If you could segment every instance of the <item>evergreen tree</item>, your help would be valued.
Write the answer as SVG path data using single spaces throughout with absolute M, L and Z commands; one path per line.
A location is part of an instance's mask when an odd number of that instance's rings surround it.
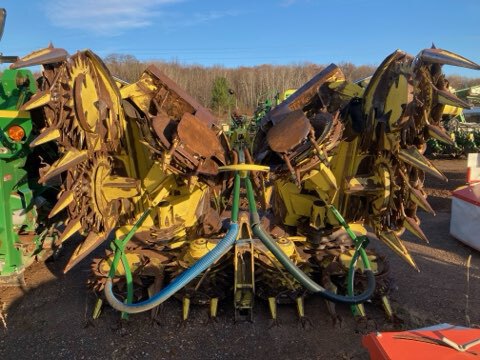
M 219 114 L 228 109 L 232 106 L 233 102 L 233 97 L 229 89 L 228 82 L 225 77 L 216 77 L 214 80 L 211 95 L 211 108 Z

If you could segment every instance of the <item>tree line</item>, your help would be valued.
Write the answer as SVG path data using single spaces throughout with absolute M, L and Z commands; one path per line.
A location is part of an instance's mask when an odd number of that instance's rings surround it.
M 183 88 L 203 105 L 211 108 L 219 115 L 223 115 L 236 107 L 240 113 L 252 113 L 259 103 L 268 99 L 273 99 L 277 92 L 298 88 L 326 66 L 321 64 L 305 63 L 290 65 L 261 65 L 250 67 L 243 66 L 235 68 L 229 68 L 218 65 L 208 67 L 200 65 L 185 65 L 178 62 L 149 61 L 143 62 L 131 55 L 111 54 L 103 59 L 113 75 L 128 82 L 133 82 L 139 79 L 142 73 L 149 65 L 154 64 Z M 362 65 L 358 66 L 348 62 L 338 63 L 348 80 L 358 80 L 372 75 L 377 67 L 373 65 Z M 447 77 L 452 87 L 460 89 L 480 83 L 480 78 L 474 79 L 455 75 Z M 217 95 L 225 102 L 223 107 L 211 99 Z M 228 94 L 219 94 L 219 85 L 228 90 Z

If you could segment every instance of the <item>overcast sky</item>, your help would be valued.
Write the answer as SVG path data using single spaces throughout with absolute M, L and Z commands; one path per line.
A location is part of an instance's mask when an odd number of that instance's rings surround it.
M 393 1 L 383 0 L 340 0 L 332 1 L 296 0 L 246 0 L 240 1 L 182 0 L 5 0 L 0 4 L 7 9 L 7 22 L 1 46 L 4 55 L 24 55 L 33 50 L 47 46 L 50 41 L 57 47 L 63 47 L 72 53 L 79 49 L 89 48 L 103 56 L 113 53 L 131 54 L 142 60 L 157 59 L 209 65 L 218 64 L 230 67 L 264 64 L 286 64 L 308 62 L 323 64 L 346 61 L 359 65 L 366 64 L 378 65 L 388 54 L 398 48 L 413 54 L 432 44 L 458 53 L 480 63 L 480 0 L 434 0 L 430 1 L 414 0 Z M 475 71 L 445 67 L 445 72 L 480 77 Z

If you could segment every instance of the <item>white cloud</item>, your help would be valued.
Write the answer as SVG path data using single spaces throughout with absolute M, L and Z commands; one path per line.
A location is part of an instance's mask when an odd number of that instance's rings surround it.
M 181 16 L 178 14 L 171 16 L 169 20 L 164 23 L 165 27 L 170 30 L 174 30 L 178 28 L 183 27 L 193 26 L 215 20 L 226 17 L 239 16 L 242 12 L 234 10 L 227 10 L 225 11 L 210 11 L 190 14 L 189 16 Z
M 98 35 L 104 35 L 108 36 L 117 35 L 129 29 L 146 27 L 152 24 L 153 20 L 164 13 L 160 10 L 166 5 L 183 1 L 181 0 L 50 0 L 46 2 L 45 12 L 52 24 L 58 27 L 73 29 L 82 29 Z

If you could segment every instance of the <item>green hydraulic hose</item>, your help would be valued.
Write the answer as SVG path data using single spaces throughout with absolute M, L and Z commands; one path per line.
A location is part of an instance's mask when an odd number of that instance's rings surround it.
M 113 279 L 115 276 L 116 269 L 119 261 L 121 260 L 124 249 L 126 245 L 131 239 L 136 232 L 146 219 L 150 213 L 152 209 L 147 209 L 141 216 L 124 238 L 122 240 L 118 239 L 114 240 L 115 249 L 114 258 L 111 265 L 108 276 L 109 278 Z
M 231 217 L 231 221 L 236 223 L 237 221 L 238 223 L 239 209 L 239 201 L 240 195 L 239 197 L 240 191 L 240 175 L 237 173 L 235 173 L 234 187 L 233 194 L 232 208 Z
M 368 257 L 363 247 L 359 247 L 359 241 L 356 235 L 351 229 L 349 226 L 335 207 L 331 206 L 329 206 L 329 208 L 332 212 L 336 218 L 345 229 L 347 233 L 350 237 L 356 246 L 357 247 L 356 252 L 359 251 L 361 257 L 366 269 L 370 269 L 370 265 Z
M 252 221 L 252 225 L 260 223 L 260 220 L 256 206 L 256 201 L 255 199 L 253 187 L 251 181 L 249 177 L 245 179 L 247 191 L 247 197 L 249 209 L 249 211 Z
M 318 294 L 328 300 L 341 303 L 350 304 L 359 304 L 371 298 L 375 289 L 375 278 L 369 263 L 364 248 L 360 247 L 360 253 L 363 260 L 365 258 L 364 264 L 366 269 L 365 273 L 367 277 L 367 288 L 362 294 L 351 296 L 344 296 L 335 294 L 327 290 L 308 277 L 303 271 L 294 264 L 291 260 L 282 250 L 271 237 L 260 225 L 258 212 L 256 207 L 253 187 L 249 178 L 247 176 L 246 180 L 247 196 L 249 203 L 253 232 L 272 253 L 292 276 L 310 291 Z
M 126 303 L 130 305 L 133 301 L 133 294 L 134 290 L 133 283 L 133 278 L 130 266 L 128 262 L 128 260 L 125 254 L 126 253 L 122 251 L 121 260 L 124 267 L 126 283 L 127 285 L 127 296 Z M 122 312 L 122 319 L 127 320 L 128 320 L 128 313 Z
M 363 236 L 359 238 L 351 229 L 344 219 L 335 207 L 331 206 L 329 208 L 339 222 L 345 229 L 347 233 L 352 240 L 355 245 L 355 251 L 350 262 L 349 267 L 347 279 L 347 292 L 349 296 L 354 296 L 354 285 L 355 267 L 360 255 L 366 269 L 368 263 L 368 268 L 370 268 L 370 264 L 367 255 L 365 251 L 360 251 L 360 249 L 364 249 L 367 237 Z M 352 305 L 352 311 L 355 315 L 359 311 Z
M 354 284 L 355 268 L 358 258 L 360 255 L 360 248 L 364 248 L 367 237 L 363 236 L 360 239 L 356 237 L 357 241 L 354 254 L 353 253 L 352 259 L 349 265 L 347 280 L 347 292 L 349 296 L 354 296 Z M 351 305 L 351 310 L 355 316 L 358 314 L 358 309 L 353 305 Z
M 133 278 L 129 264 L 125 254 L 124 249 L 126 245 L 131 239 L 138 229 L 144 222 L 151 211 L 151 209 L 147 209 L 141 216 L 132 228 L 122 240 L 116 238 L 113 243 L 115 246 L 115 251 L 113 260 L 110 269 L 108 277 L 109 280 L 113 279 L 115 275 L 116 269 L 118 265 L 119 261 L 121 261 L 124 267 L 126 281 L 127 287 L 127 297 L 126 301 L 128 305 L 133 302 Z M 122 319 L 128 319 L 128 314 L 122 311 Z

